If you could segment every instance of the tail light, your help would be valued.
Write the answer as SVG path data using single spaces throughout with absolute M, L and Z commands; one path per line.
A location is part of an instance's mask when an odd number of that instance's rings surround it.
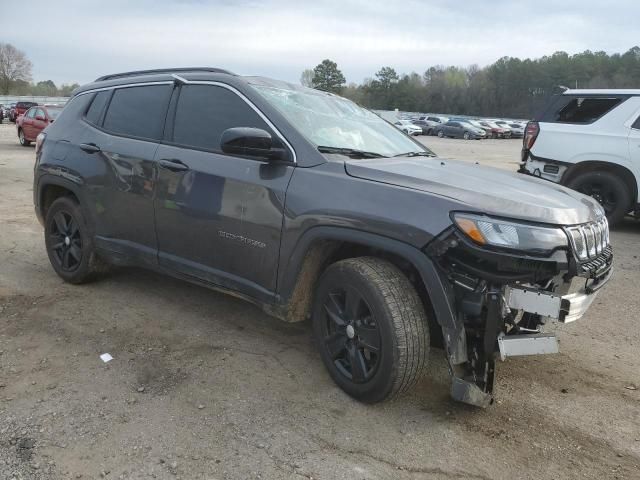
M 46 133 L 42 132 L 37 135 L 36 139 L 35 148 L 35 152 L 37 156 L 40 152 L 46 138 Z
M 538 122 L 534 121 L 529 121 L 526 126 L 524 135 L 523 140 L 523 149 L 530 150 L 534 144 L 536 140 L 540 130 Z

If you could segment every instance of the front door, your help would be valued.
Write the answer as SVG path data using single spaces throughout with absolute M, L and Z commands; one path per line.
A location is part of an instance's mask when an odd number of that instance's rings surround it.
M 247 102 L 232 90 L 221 85 L 189 84 L 181 87 L 175 109 L 174 124 L 167 129 L 165 143 L 160 146 L 156 156 L 159 172 L 155 205 L 156 225 L 159 253 L 159 263 L 163 266 L 217 285 L 236 290 L 267 300 L 275 289 L 281 230 L 286 189 L 294 167 L 288 164 L 275 164 L 253 158 L 227 155 L 220 150 L 220 138 L 226 129 L 234 127 L 251 127 L 265 129 L 277 138 L 274 132 Z

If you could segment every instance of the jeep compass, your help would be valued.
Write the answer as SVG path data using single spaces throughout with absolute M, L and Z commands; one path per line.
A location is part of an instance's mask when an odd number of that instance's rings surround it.
M 320 356 L 334 382 L 350 395 L 364 402 L 376 402 L 405 392 L 427 372 L 430 345 L 443 346 L 451 377 L 451 394 L 456 400 L 483 407 L 492 402 L 496 360 L 518 355 L 550 354 L 558 351 L 557 339 L 543 329 L 547 323 L 578 321 L 613 273 L 608 223 L 602 207 L 592 198 L 541 179 L 437 157 L 432 151 L 366 109 L 336 95 L 266 78 L 239 76 L 214 67 L 130 72 L 105 76 L 76 90 L 59 117 L 37 137 L 34 188 L 35 210 L 44 227 L 44 243 L 54 271 L 68 283 L 83 283 L 105 273 L 111 266 L 139 265 L 251 301 L 273 316 L 292 323 L 310 319 Z

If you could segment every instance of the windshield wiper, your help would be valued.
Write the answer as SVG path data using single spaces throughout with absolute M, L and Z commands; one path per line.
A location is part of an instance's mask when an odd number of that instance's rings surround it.
M 432 157 L 436 157 L 436 156 L 433 152 L 423 151 L 411 151 L 413 152 L 408 152 L 396 155 L 393 156 L 396 157 L 400 157 L 404 156 L 409 157 L 423 156 Z
M 354 158 L 385 158 L 385 156 L 379 153 L 373 152 L 364 151 L 356 149 L 348 148 L 325 146 L 317 146 L 318 150 L 322 153 L 339 154 L 345 155 Z

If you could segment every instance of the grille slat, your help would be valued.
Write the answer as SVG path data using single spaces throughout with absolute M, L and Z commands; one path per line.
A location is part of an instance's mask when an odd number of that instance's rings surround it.
M 599 222 L 594 224 L 592 228 L 594 229 L 595 235 L 595 242 L 596 254 L 600 254 L 602 251 L 602 235 L 601 226 Z
M 567 229 L 572 245 L 575 254 L 580 262 L 584 262 L 598 257 L 609 250 L 609 232 L 608 223 L 605 217 L 596 222 L 592 222 Z
M 590 224 L 583 227 L 586 239 L 587 249 L 589 257 L 593 257 L 596 255 L 595 244 L 595 238 L 593 230 Z

